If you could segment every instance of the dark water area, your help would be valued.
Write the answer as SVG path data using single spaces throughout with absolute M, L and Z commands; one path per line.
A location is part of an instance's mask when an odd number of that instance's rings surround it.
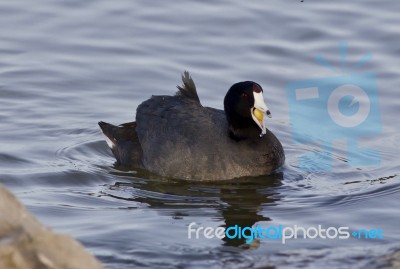
M 42 222 L 56 231 L 70 234 L 81 242 L 109 268 L 270 268 L 379 268 L 381 256 L 400 249 L 399 219 L 400 181 L 398 101 L 400 42 L 400 2 L 392 0 L 355 2 L 345 1 L 218 1 L 82 1 L 16 0 L 0 2 L 0 169 L 0 182 L 12 190 Z M 139 171 L 118 167 L 97 125 L 100 120 L 117 124 L 134 120 L 137 105 L 152 95 L 172 95 L 184 69 L 190 71 L 196 83 L 202 104 L 222 109 L 224 94 L 233 83 L 244 80 L 254 80 L 263 86 L 265 99 L 273 115 L 266 125 L 282 142 L 286 155 L 286 164 L 275 175 L 218 182 L 191 182 L 165 179 Z M 370 61 L 359 68 L 360 72 L 373 72 L 376 76 L 382 132 L 371 137 L 360 138 L 359 143 L 378 152 L 381 164 L 370 166 L 350 166 L 347 150 L 342 141 L 334 142 L 332 150 L 333 166 L 331 170 L 320 169 L 327 161 L 320 155 L 310 155 L 305 167 L 298 164 L 304 153 L 321 152 L 321 144 L 300 144 L 293 132 L 289 110 L 291 103 L 285 90 L 288 83 L 299 80 L 323 78 L 347 74 L 347 68 L 328 69 L 314 60 L 319 54 L 335 67 L 343 67 L 340 51 L 341 41 L 348 44 L 346 62 L 353 65 L 369 52 L 372 56 Z M 283 244 L 280 240 L 257 239 L 248 245 L 244 239 L 188 238 L 188 226 L 193 222 L 203 227 L 255 226 L 299 226 L 350 227 L 351 231 L 361 229 L 381 229 L 384 238 L 372 239 L 292 239 Z

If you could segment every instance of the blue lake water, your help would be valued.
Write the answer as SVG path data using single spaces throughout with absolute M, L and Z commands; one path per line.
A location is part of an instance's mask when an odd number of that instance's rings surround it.
M 400 249 L 399 217 L 400 181 L 398 101 L 400 42 L 400 2 L 395 0 L 369 1 L 251 1 L 122 1 L 34 0 L 30 2 L 16 0 L 0 2 L 0 182 L 12 190 L 42 222 L 56 231 L 70 234 L 80 241 L 109 268 L 379 268 L 381 256 Z M 117 124 L 134 120 L 136 107 L 152 95 L 173 94 L 184 70 L 190 71 L 196 83 L 202 104 L 222 109 L 224 95 L 232 84 L 244 80 L 254 80 L 263 86 L 267 103 L 273 115 L 266 125 L 282 141 L 286 154 L 286 165 L 274 176 L 213 183 L 166 180 L 117 167 L 96 123 L 101 120 Z M 376 150 L 381 163 L 373 166 L 349 166 L 348 151 L 344 143 L 346 136 L 332 144 L 332 170 L 320 170 L 328 163 L 323 155 L 306 154 L 321 152 L 321 144 L 303 144 L 292 132 L 289 100 L 285 89 L 289 82 L 346 75 L 350 71 L 346 67 L 355 64 L 367 53 L 373 54 L 371 60 L 355 71 L 375 73 L 379 99 L 379 115 L 382 128 L 380 134 L 359 139 L 360 145 Z M 226 227 L 237 224 L 243 226 L 347 226 L 353 229 L 382 229 L 383 239 L 351 239 L 345 240 L 303 239 L 291 240 L 284 244 L 276 240 L 256 240 L 247 246 L 243 239 L 188 239 L 188 225 L 193 222 L 199 226 Z M 348 42 L 347 57 L 344 65 L 340 53 L 340 42 Z M 327 68 L 315 60 L 318 55 L 323 56 L 336 70 Z M 303 160 L 303 166 L 298 164 L 302 156 L 309 156 Z M 326 122 L 320 121 L 322 131 Z M 315 117 L 304 113 L 303 117 Z

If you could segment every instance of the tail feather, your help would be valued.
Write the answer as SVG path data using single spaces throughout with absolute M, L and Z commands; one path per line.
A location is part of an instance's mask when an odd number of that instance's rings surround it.
M 136 132 L 136 122 L 131 122 L 123 124 L 117 126 L 101 121 L 98 123 L 106 139 L 106 141 L 112 152 L 116 158 L 118 163 L 125 165 L 131 165 L 141 167 L 141 162 L 142 150 Z
M 116 140 L 114 137 L 114 132 L 117 127 L 111 124 L 101 121 L 98 124 L 106 138 L 107 145 L 112 149 L 114 149 L 116 145 Z
M 175 95 L 182 96 L 192 99 L 200 104 L 200 100 L 198 96 L 195 84 L 188 71 L 184 71 L 182 78 L 183 85 L 181 86 L 177 86 L 177 87 L 179 91 Z

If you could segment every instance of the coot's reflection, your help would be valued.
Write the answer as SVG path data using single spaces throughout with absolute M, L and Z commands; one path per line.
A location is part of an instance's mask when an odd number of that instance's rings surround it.
M 210 217 L 216 220 L 222 220 L 225 228 L 236 225 L 243 227 L 251 227 L 258 222 L 271 220 L 262 209 L 262 207 L 269 206 L 273 206 L 279 199 L 278 187 L 282 185 L 283 172 L 267 176 L 244 178 L 218 182 L 195 182 L 191 181 L 163 180 L 148 174 L 137 174 L 125 173 L 120 170 L 111 174 L 128 178 L 129 182 L 117 182 L 108 188 L 118 191 L 105 194 L 114 198 L 134 201 L 147 204 L 150 208 L 161 209 L 161 214 L 167 214 L 176 219 L 181 219 L 187 216 L 199 216 Z M 246 246 L 246 239 L 242 238 L 231 239 L 226 237 L 222 239 L 227 246 Z M 124 197 L 118 196 L 118 192 L 123 189 Z M 127 192 L 131 194 L 130 197 L 125 196 Z
M 249 179 L 235 183 L 237 184 L 228 185 L 224 188 L 221 188 L 220 199 L 227 204 L 220 209 L 226 227 L 237 225 L 240 227 L 251 227 L 258 222 L 271 220 L 261 209 L 262 206 L 270 206 L 278 201 L 278 194 L 276 191 L 278 186 L 282 185 L 283 173 L 273 175 Z M 230 239 L 226 237 L 224 239 L 225 245 L 234 246 L 245 245 L 245 239 Z

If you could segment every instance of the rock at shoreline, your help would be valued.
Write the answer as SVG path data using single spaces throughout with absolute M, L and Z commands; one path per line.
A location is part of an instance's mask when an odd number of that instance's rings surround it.
M 97 259 L 87 252 L 80 243 L 68 236 L 54 233 L 36 220 L 16 198 L 16 197 L 0 185 L 0 268 L 15 269 L 83 269 L 104 269 Z
M 400 250 L 395 251 L 395 252 L 380 259 L 380 263 L 385 264 L 379 268 L 386 269 L 400 269 Z

